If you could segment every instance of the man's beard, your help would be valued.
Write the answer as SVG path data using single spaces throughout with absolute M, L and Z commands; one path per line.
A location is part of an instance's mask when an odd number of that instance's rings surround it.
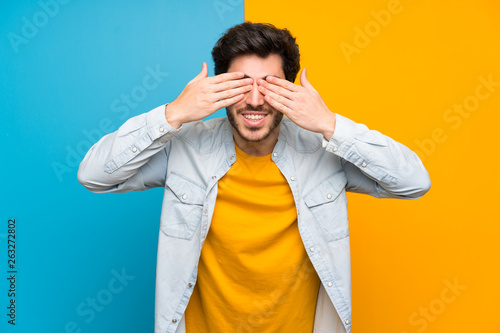
M 235 115 L 226 107 L 226 111 L 227 117 L 232 126 L 236 131 L 240 137 L 246 141 L 251 142 L 259 142 L 264 140 L 270 135 L 272 131 L 276 129 L 280 123 L 283 117 L 283 114 L 274 109 L 261 107 L 255 108 L 248 105 L 246 108 L 242 108 L 235 111 Z M 242 131 L 238 127 L 238 125 L 234 117 L 246 111 L 266 112 L 268 114 L 267 117 L 275 117 L 267 133 L 265 133 L 259 138 L 249 138 L 243 135 Z M 245 128 L 251 131 L 257 131 L 262 130 L 262 127 L 247 127 Z M 245 126 L 244 124 L 241 126 Z

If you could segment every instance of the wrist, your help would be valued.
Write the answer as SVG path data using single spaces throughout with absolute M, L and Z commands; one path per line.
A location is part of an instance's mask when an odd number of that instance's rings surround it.
M 335 113 L 330 111 L 331 114 L 329 115 L 328 119 L 324 122 L 325 126 L 325 127 L 321 133 L 322 133 L 325 139 L 329 141 L 333 136 L 335 130 L 336 122 L 336 115 Z
M 181 120 L 176 116 L 175 107 L 176 106 L 171 103 L 167 103 L 165 106 L 165 117 L 167 122 L 172 128 L 177 129 L 183 124 Z

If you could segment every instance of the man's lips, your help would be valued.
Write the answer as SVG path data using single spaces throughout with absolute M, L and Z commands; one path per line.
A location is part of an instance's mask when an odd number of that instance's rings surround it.
M 268 115 L 268 113 L 251 111 L 246 111 L 241 113 L 241 115 L 247 125 L 252 127 L 256 126 L 260 126 Z

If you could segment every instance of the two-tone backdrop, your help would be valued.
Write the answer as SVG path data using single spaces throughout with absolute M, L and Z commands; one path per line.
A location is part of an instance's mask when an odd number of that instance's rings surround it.
M 419 153 L 431 176 L 432 189 L 424 198 L 415 201 L 385 200 L 349 194 L 350 227 L 352 254 L 353 331 L 378 333 L 500 332 L 497 313 L 500 294 L 498 261 L 500 229 L 497 205 L 500 185 L 496 149 L 500 104 L 500 5 L 495 1 L 367 0 L 354 2 L 281 0 L 272 2 L 260 0 L 124 1 L 86 2 L 67 0 L 24 0 L 0 4 L 0 136 L 1 140 L 0 263 L 0 332 L 74 333 L 79 332 L 153 332 L 156 254 L 162 189 L 126 194 L 92 194 L 79 185 L 75 176 L 84 154 L 100 137 L 118 128 L 126 119 L 175 99 L 187 82 L 199 73 L 203 60 L 214 74 L 209 50 L 227 28 L 244 20 L 267 22 L 290 29 L 298 40 L 309 79 L 333 111 L 387 134 Z M 224 116 L 223 109 L 214 116 Z

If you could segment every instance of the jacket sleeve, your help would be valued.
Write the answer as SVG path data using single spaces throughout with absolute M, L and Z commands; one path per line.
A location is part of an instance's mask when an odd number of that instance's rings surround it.
M 402 144 L 374 130 L 369 130 L 365 125 L 357 123 L 337 113 L 336 118 L 336 125 L 333 136 L 326 144 L 326 150 L 341 157 L 342 165 L 347 178 L 346 191 L 368 194 L 378 198 L 400 198 L 413 199 L 420 198 L 430 189 L 431 183 L 428 173 L 417 154 Z
M 167 122 L 164 114 L 165 104 L 148 112 L 129 119 L 116 131 L 105 136 L 92 146 L 81 163 L 78 172 L 78 181 L 89 190 L 96 193 L 115 192 L 125 192 L 145 190 L 155 187 L 164 186 L 166 175 L 168 157 L 170 145 L 170 139 L 181 129 L 174 129 Z

